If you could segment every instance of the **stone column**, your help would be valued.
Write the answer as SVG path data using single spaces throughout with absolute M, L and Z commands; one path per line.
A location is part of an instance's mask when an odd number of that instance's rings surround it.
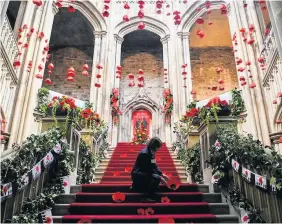
M 106 51 L 106 33 L 107 32 L 103 31 L 101 32 L 100 33 L 101 43 L 100 58 L 100 62 L 103 66 L 103 73 L 101 79 L 101 88 L 98 88 L 97 91 L 97 102 L 96 100 L 97 107 L 97 111 L 103 118 L 102 110 L 104 102 L 104 101 L 109 99 L 109 96 L 104 97 L 106 88 L 107 88 L 106 77 L 106 70 L 108 69 L 108 65 L 107 67 L 105 59 Z
M 190 46 L 189 42 L 190 32 L 179 32 L 178 35 L 179 36 L 181 40 L 182 56 L 183 63 L 181 64 L 187 64 L 187 66 L 185 70 L 187 73 L 187 79 L 185 83 L 187 87 L 185 93 L 185 104 L 186 106 L 192 102 L 193 100 L 193 98 L 191 94 L 192 86 L 192 71 L 190 55 Z
M 282 2 L 277 0 L 278 1 L 266 1 L 267 7 L 268 7 L 269 15 L 270 16 L 272 29 L 274 30 L 275 38 L 277 42 L 277 46 L 279 51 L 280 57 L 281 59 L 282 57 L 282 28 L 281 30 L 282 24 Z
M 113 74 L 109 73 L 109 74 L 114 81 L 113 86 L 113 88 L 119 88 L 120 86 L 120 81 L 117 77 L 116 79 L 116 73 L 115 73 L 117 65 L 121 65 L 121 46 L 124 39 L 116 34 L 114 36 L 115 50 L 114 57 L 113 68 L 112 70 Z M 121 131 L 121 126 L 120 121 L 118 125 L 114 125 L 113 122 L 111 122 L 112 138 L 111 146 L 114 147 L 115 147 L 119 139 L 118 138 L 119 134 Z M 112 118 L 110 114 L 110 120 L 112 121 Z M 110 91 L 112 91 L 111 88 Z
M 258 139 L 262 141 L 265 145 L 271 145 L 270 141 L 269 132 L 269 128 L 268 126 L 266 113 L 264 104 L 265 104 L 262 93 L 261 82 L 258 74 L 261 72 L 259 66 L 258 68 L 258 63 L 252 63 L 250 66 L 253 81 L 256 83 L 256 87 L 252 90 L 251 90 L 254 112 L 257 125 Z M 240 15 L 239 22 L 241 22 L 242 27 L 248 27 L 249 25 L 247 20 L 245 11 L 242 11 L 243 7 L 243 6 L 238 5 L 240 4 L 239 2 L 235 2 L 235 4 L 239 17 Z M 257 58 L 255 54 L 256 53 L 251 45 L 242 42 L 242 46 L 244 47 L 245 45 L 246 58 L 253 62 L 257 62 Z
M 42 80 L 34 78 L 34 76 L 37 72 L 37 68 L 39 64 L 43 65 L 42 73 L 44 70 L 44 63 L 42 63 L 42 58 L 46 56 L 45 54 L 43 57 L 42 53 L 43 49 L 47 44 L 44 40 L 50 40 L 53 23 L 54 17 L 58 10 L 55 4 L 51 1 L 46 1 L 40 15 L 37 8 L 38 17 L 35 19 L 38 20 L 38 28 L 39 32 L 43 32 L 45 35 L 44 39 L 40 40 L 37 36 L 34 43 L 29 45 L 33 48 L 29 60 L 32 60 L 33 66 L 29 75 L 26 93 L 25 94 L 24 107 L 23 107 L 21 123 L 20 128 L 20 133 L 19 137 L 23 140 L 31 134 L 38 133 L 39 129 L 39 123 L 34 121 L 33 112 L 37 105 L 37 94 L 38 90 L 42 85 Z
M 241 24 L 239 22 L 238 13 L 236 10 L 236 2 L 231 2 L 231 7 L 230 7 L 228 16 L 229 20 L 231 35 L 232 35 L 236 32 L 238 40 L 238 44 L 236 48 L 237 48 L 238 52 L 236 54 L 240 59 L 241 57 L 243 61 L 247 61 L 246 52 L 246 51 L 243 47 L 244 42 L 243 42 L 241 36 L 240 38 L 239 29 L 241 28 Z M 255 111 L 254 109 L 252 97 L 250 89 L 247 85 L 246 87 L 240 87 L 241 90 L 242 88 L 243 96 L 243 97 L 245 101 L 246 108 L 248 112 L 247 117 L 248 129 L 248 133 L 252 134 L 254 137 L 258 139 L 259 134 L 258 133 L 256 121 L 255 116 Z M 248 78 L 246 78 L 247 84 L 248 86 L 249 82 Z M 238 81 L 240 84 L 239 78 L 239 74 L 238 77 Z M 246 73 L 245 77 L 247 77 Z
M 97 110 L 97 96 L 98 88 L 94 86 L 97 80 L 96 75 L 98 72 L 99 71 L 96 66 L 99 64 L 100 64 L 101 43 L 101 33 L 97 31 L 95 31 L 93 32 L 94 36 L 94 51 L 93 56 L 92 73 L 91 77 L 90 94 L 90 102 L 94 104 L 94 110 Z M 104 70 L 104 66 L 103 64 L 103 68 Z M 101 73 L 101 70 L 100 71 Z

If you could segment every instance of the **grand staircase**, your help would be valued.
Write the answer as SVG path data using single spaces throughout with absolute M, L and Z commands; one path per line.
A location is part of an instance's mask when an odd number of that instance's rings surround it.
M 156 155 L 157 163 L 161 170 L 171 176 L 173 180 L 181 183 L 178 189 L 174 191 L 164 186 L 160 186 L 159 191 L 156 196 L 156 203 L 141 203 L 141 194 L 134 192 L 130 190 L 131 182 L 130 173 L 138 152 L 145 146 L 133 145 L 126 143 L 118 143 L 117 146 L 110 155 L 110 159 L 105 159 L 100 165 L 96 173 L 99 183 L 89 184 L 85 184 L 71 187 L 71 194 L 65 195 L 61 195 L 57 203 L 54 207 L 52 211 L 54 223 L 92 223 L 173 223 L 171 222 L 180 223 L 238 223 L 238 217 L 234 215 L 229 215 L 229 208 L 228 204 L 222 202 L 220 193 L 209 193 L 209 189 L 208 185 L 199 185 L 186 182 L 185 168 L 181 166 L 181 162 L 176 160 L 176 156 L 172 156 L 168 148 L 164 143 Z M 120 191 L 125 196 L 125 200 L 121 203 L 113 202 L 112 195 Z M 168 204 L 162 200 L 167 197 L 170 201 Z

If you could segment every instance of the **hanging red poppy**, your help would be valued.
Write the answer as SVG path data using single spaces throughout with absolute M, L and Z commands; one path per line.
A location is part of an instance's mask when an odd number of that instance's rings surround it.
M 67 79 L 68 82 L 73 82 L 74 80 L 75 79 L 71 76 L 68 76 Z
M 277 95 L 277 97 L 282 97 L 282 92 L 278 92 Z
M 76 73 L 75 74 L 75 69 L 73 67 L 69 67 L 68 69 L 67 76 L 75 77 Z
M 213 86 L 212 86 L 211 90 L 215 91 L 216 89 L 217 91 L 217 86 L 215 85 Z
M 33 3 L 39 7 L 42 5 L 42 1 L 40 0 L 33 0 Z
M 103 69 L 103 66 L 100 64 L 99 64 L 95 67 L 100 70 L 101 69 Z
M 124 9 L 130 9 L 130 7 L 128 3 L 126 2 L 124 5 Z
M 89 68 L 88 64 L 84 64 L 83 67 L 84 70 L 88 70 Z
M 246 69 L 242 67 L 241 67 L 237 69 L 238 72 L 242 72 Z
M 141 9 L 138 13 L 138 18 L 142 19 L 143 17 L 144 19 L 144 13 Z
M 99 78 L 97 79 L 101 78 L 101 75 L 100 74 L 96 74 L 96 78 Z
M 244 82 L 241 82 L 241 86 L 245 86 L 247 84 L 246 81 L 242 81 Z
M 73 13 L 75 12 L 75 8 L 72 6 L 68 6 L 67 8 L 68 12 Z
M 54 65 L 51 63 L 49 63 L 48 68 L 49 70 L 53 70 L 54 69 Z
M 161 203 L 170 203 L 170 199 L 166 196 L 161 198 Z
M 220 86 L 219 89 L 221 91 L 223 91 L 225 89 L 224 86 Z
M 196 35 L 201 38 L 205 37 L 204 36 L 204 31 L 200 29 L 196 31 Z
M 62 5 L 60 0 L 59 0 L 55 3 L 58 8 L 62 8 Z
M 157 14 L 161 14 L 162 11 L 161 10 L 157 10 Z
M 146 27 L 145 26 L 144 22 L 140 22 L 138 25 L 138 29 L 141 30 L 142 30 Z
M 143 76 L 139 76 L 138 79 L 139 83 L 140 82 L 144 81 L 144 77 Z
M 224 82 L 224 80 L 220 78 L 218 81 L 219 84 L 223 84 Z
M 88 77 L 89 75 L 88 71 L 84 70 L 83 72 L 82 70 L 82 75 Z
M 51 85 L 52 83 L 51 79 L 50 78 L 46 78 L 44 82 L 48 85 Z
M 206 9 L 209 9 L 211 5 L 211 2 L 210 1 L 206 1 L 205 4 Z
M 145 72 L 141 69 L 139 69 L 138 72 L 139 75 L 143 75 L 144 73 Z
M 277 100 L 273 100 L 273 104 L 277 104 Z
M 196 23 L 199 24 L 203 24 L 204 23 L 204 19 L 202 17 L 198 17 L 200 18 L 197 18 Z
M 129 79 L 132 80 L 134 79 L 134 74 L 130 73 L 131 74 L 128 74 Z
M 223 67 L 217 67 L 216 71 L 217 73 L 218 74 L 219 74 L 224 71 Z
M 160 218 L 159 217 L 158 222 L 160 224 L 175 223 L 175 222 L 173 218 Z
M 237 58 L 236 63 L 238 65 L 239 65 L 243 62 L 241 58 Z
M 251 45 L 256 41 L 253 39 L 251 39 L 246 42 L 250 45 Z
M 95 83 L 94 86 L 98 88 L 102 87 L 101 86 L 101 84 L 99 83 Z
M 104 2 L 105 4 L 109 4 L 111 0 L 104 0 Z
M 191 90 L 190 94 L 191 93 L 193 95 L 197 94 L 196 93 L 196 91 L 195 90 Z
M 13 64 L 13 65 L 15 68 L 19 67 L 21 63 L 20 62 L 20 61 L 16 59 Z
M 259 63 L 264 63 L 264 58 L 263 57 L 259 57 L 258 60 Z
M 227 13 L 227 8 L 225 4 L 221 4 L 220 9 L 222 15 L 226 15 Z
M 245 8 L 247 8 L 248 4 L 246 3 L 244 3 L 243 6 Z
M 210 21 L 209 20 L 208 25 L 212 25 L 213 23 L 214 22 Z
M 244 76 L 240 76 L 239 80 L 241 81 L 245 81 L 245 77 Z
M 127 16 L 129 15 L 124 15 L 123 17 L 123 21 L 126 22 L 130 21 L 129 17 Z
M 250 66 L 251 64 L 250 60 L 249 62 L 248 60 L 246 63 L 246 66 Z
M 104 18 L 105 17 L 109 17 L 110 14 L 109 13 L 107 10 L 104 10 L 102 14 Z
M 255 88 L 256 86 L 256 84 L 254 82 L 250 84 L 249 87 L 251 88 Z
M 39 79 L 43 79 L 43 76 L 40 74 L 36 74 L 35 77 Z

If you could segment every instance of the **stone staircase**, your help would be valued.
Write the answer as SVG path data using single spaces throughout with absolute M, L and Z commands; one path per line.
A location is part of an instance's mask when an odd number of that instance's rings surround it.
M 149 217 L 137 215 L 132 211 L 132 206 L 136 205 L 138 201 L 138 193 L 131 193 L 129 190 L 130 183 L 118 183 L 114 184 L 100 183 L 114 150 L 115 149 L 111 149 L 108 154 L 108 158 L 103 159 L 96 170 L 95 178 L 97 183 L 86 185 L 81 185 L 71 186 L 70 194 L 63 194 L 59 196 L 57 203 L 52 210 L 53 219 L 54 223 L 67 223 L 69 217 L 71 222 L 77 222 L 77 220 L 72 220 L 73 217 L 85 217 L 85 219 L 91 219 L 93 223 L 97 222 L 102 223 L 111 222 L 118 223 L 131 222 L 135 221 L 140 222 L 154 223 L 162 216 L 160 209 L 158 213 Z M 175 192 L 168 192 L 162 188 L 159 190 L 164 193 L 157 193 L 165 196 L 167 195 L 171 198 L 172 202 L 167 205 L 171 207 L 171 215 L 176 221 L 174 222 L 198 222 L 237 223 L 239 220 L 237 215 L 231 215 L 229 205 L 223 201 L 223 199 L 220 193 L 209 193 L 209 186 L 204 184 L 196 185 L 195 183 L 196 192 L 188 190 L 195 185 L 187 183 L 187 177 L 185 169 L 174 153 L 169 150 L 175 166 L 179 174 L 180 179 L 183 184 L 182 189 L 180 189 Z M 208 214 L 203 214 L 203 219 L 199 218 L 203 212 L 200 206 L 195 215 L 191 212 L 181 214 L 175 210 L 176 206 L 181 206 L 177 209 L 184 209 L 189 207 L 189 203 L 195 203 L 195 207 L 199 203 L 206 203 L 202 206 L 208 206 L 208 211 L 214 218 L 209 221 L 205 221 L 205 215 L 208 216 Z M 111 198 L 112 194 L 119 191 L 125 193 L 128 201 L 123 203 L 113 203 Z M 157 210 L 164 204 L 158 203 L 150 203 L 150 207 Z M 90 215 L 79 206 L 84 206 L 93 215 Z M 78 209 L 79 214 L 88 214 L 86 215 L 75 215 L 74 209 Z M 112 209 L 119 209 L 121 212 L 116 215 Z M 138 207 L 145 205 L 139 202 Z M 195 194 L 198 194 L 200 198 L 195 198 Z M 105 206 L 105 210 L 100 208 Z M 122 219 L 118 216 L 120 215 L 124 218 Z M 197 215 L 198 219 L 194 220 Z M 124 215 L 128 213 L 129 215 Z

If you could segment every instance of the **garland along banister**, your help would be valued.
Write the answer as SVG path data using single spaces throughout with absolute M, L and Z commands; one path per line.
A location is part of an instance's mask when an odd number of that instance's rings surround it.
M 251 222 L 265 222 L 260 215 L 262 211 L 256 209 L 248 199 L 237 189 L 232 185 L 235 177 L 230 175 L 230 171 L 235 170 L 247 183 L 255 185 L 262 191 L 269 193 L 275 193 L 280 199 L 282 195 L 282 156 L 273 150 L 263 146 L 260 141 L 254 140 L 251 135 L 245 136 L 236 133 L 236 129 L 234 125 L 229 127 L 217 127 L 217 140 L 211 148 L 208 162 L 211 166 L 213 170 L 213 179 L 221 187 L 229 189 L 228 192 L 230 200 L 233 204 L 245 209 L 248 214 L 244 218 Z M 242 172 L 244 167 L 248 168 L 246 173 Z
M 5 159 L 1 164 L 1 183 L 13 182 L 13 194 L 16 194 L 18 190 L 22 190 L 27 186 L 22 186 L 21 177 L 31 170 L 34 165 L 41 161 L 40 165 L 42 170 L 47 168 L 49 175 L 48 183 L 38 197 L 34 199 L 27 198 L 23 203 L 21 210 L 21 214 L 12 217 L 12 223 L 38 223 L 42 221 L 39 215 L 42 211 L 52 207 L 54 204 L 57 197 L 64 192 L 62 181 L 62 177 L 69 175 L 73 168 L 73 154 L 70 152 L 68 144 L 61 140 L 63 136 L 62 132 L 59 129 L 53 128 L 39 135 L 32 135 L 21 145 L 13 145 L 14 149 L 18 150 L 15 156 L 11 159 Z M 51 152 L 53 156 L 52 162 L 47 166 L 43 166 L 43 160 L 48 152 Z M 56 146 L 60 141 L 60 146 L 58 151 L 55 150 Z M 31 178 L 31 175 L 27 175 L 28 178 Z

